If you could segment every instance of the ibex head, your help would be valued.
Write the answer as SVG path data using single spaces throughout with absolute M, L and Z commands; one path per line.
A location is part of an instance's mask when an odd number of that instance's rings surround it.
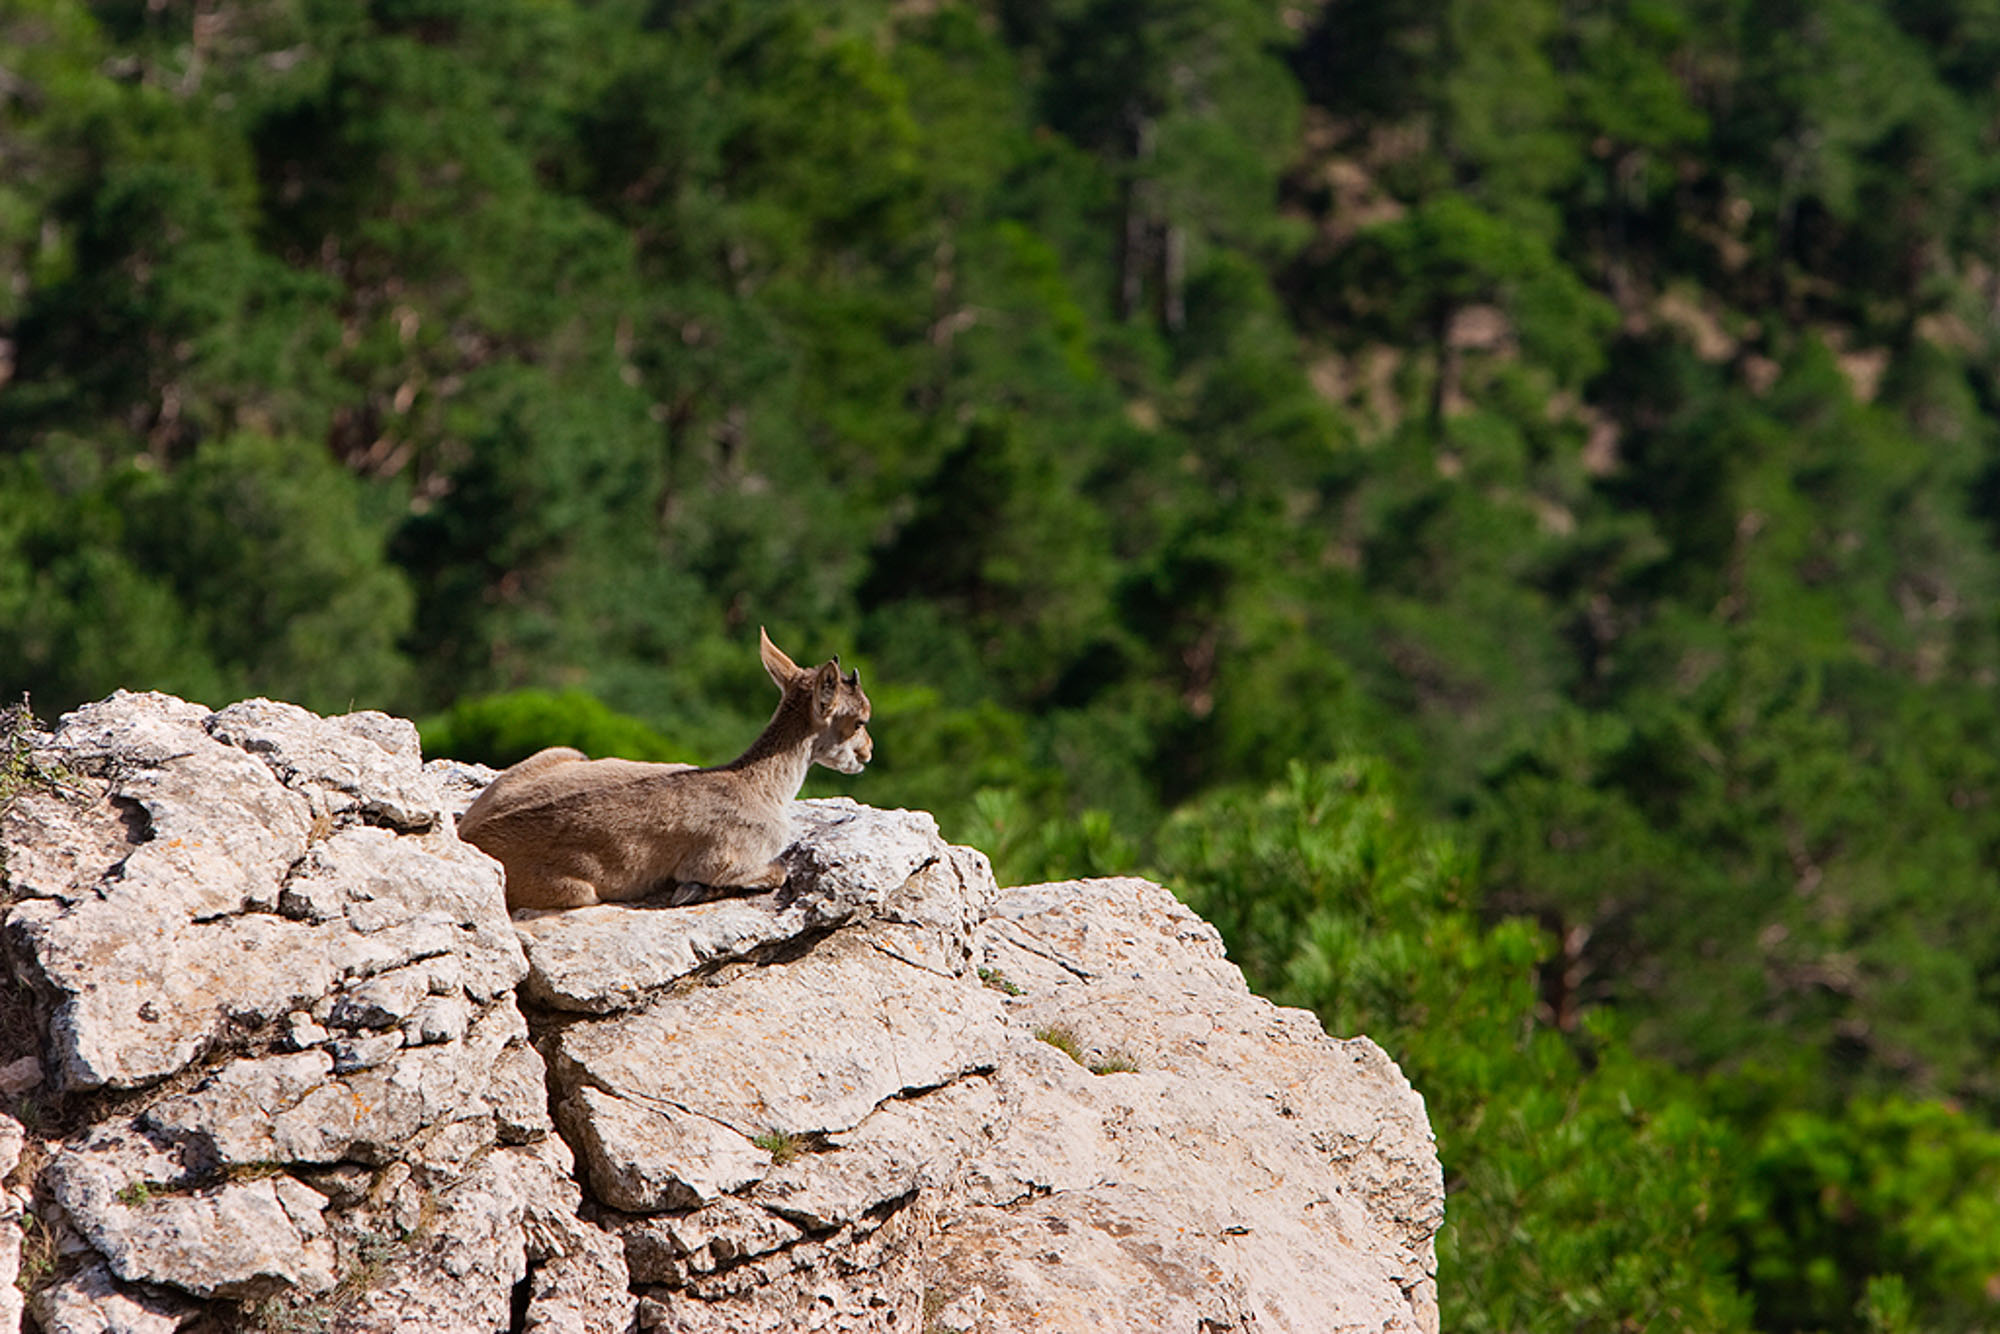
M 796 698 L 808 712 L 813 726 L 812 761 L 847 774 L 859 773 L 872 757 L 872 740 L 864 727 L 871 715 L 871 704 L 860 685 L 857 670 L 841 675 L 837 657 L 812 669 L 801 668 L 771 641 L 767 633 L 760 628 L 760 654 L 765 668 L 786 698 L 781 710 Z

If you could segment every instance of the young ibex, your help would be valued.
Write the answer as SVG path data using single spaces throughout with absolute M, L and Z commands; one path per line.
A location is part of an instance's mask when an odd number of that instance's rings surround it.
M 812 669 L 800 668 L 760 630 L 761 661 L 782 692 L 779 706 L 761 735 L 734 762 L 710 769 L 608 758 L 591 760 L 570 747 L 548 748 L 507 769 L 477 798 L 457 823 L 460 836 L 503 864 L 508 908 L 562 908 L 636 899 L 668 883 L 679 885 L 674 902 L 696 901 L 707 888 L 775 889 L 784 883 L 787 871 L 777 858 L 787 842 L 789 806 L 814 761 L 847 774 L 858 773 L 873 755 L 865 725 L 872 709 L 854 671 L 840 675 L 837 658 Z

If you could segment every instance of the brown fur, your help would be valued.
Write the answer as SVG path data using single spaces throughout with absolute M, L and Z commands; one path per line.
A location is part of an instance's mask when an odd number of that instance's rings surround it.
M 782 692 L 777 709 L 761 735 L 734 762 L 709 769 L 615 759 L 591 760 L 567 746 L 543 750 L 504 771 L 472 804 L 457 823 L 460 836 L 502 862 L 508 908 L 563 908 L 637 899 L 665 884 L 769 890 L 783 885 L 787 873 L 778 858 L 788 837 L 789 809 L 812 762 L 854 774 L 873 756 L 865 725 L 872 709 L 854 671 L 841 677 L 836 659 L 811 669 L 800 668 L 760 632 L 762 662 Z M 676 902 L 699 896 L 677 892 Z

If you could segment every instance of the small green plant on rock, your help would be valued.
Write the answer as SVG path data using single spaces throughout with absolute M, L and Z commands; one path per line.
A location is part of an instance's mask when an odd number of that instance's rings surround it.
M 323 1302 L 296 1303 L 295 1299 L 282 1295 L 268 1298 L 244 1310 L 245 1327 L 260 1334 L 323 1334 L 331 1325 L 333 1314 Z
M 1034 1037 L 1062 1052 L 1080 1065 L 1084 1063 L 1081 1044 L 1072 1029 L 1064 1024 L 1052 1024 L 1037 1028 L 1034 1032 Z
M 945 1324 L 941 1319 L 943 1311 L 952 1299 L 952 1295 L 939 1288 L 925 1288 L 922 1299 L 922 1334 L 963 1334 L 959 1327 Z
M 55 1238 L 36 1215 L 29 1213 L 22 1217 L 20 1225 L 22 1235 L 20 1256 L 15 1285 L 23 1293 L 32 1295 L 54 1277 L 57 1258 Z
M 1136 1059 L 1123 1049 L 1113 1049 L 1098 1059 L 1088 1063 L 1087 1068 L 1095 1075 L 1101 1076 L 1117 1073 L 1133 1073 L 1139 1071 L 1140 1067 Z
M 277 1294 L 242 1309 L 246 1329 L 262 1334 L 320 1334 L 343 1325 L 368 1293 L 377 1289 L 387 1281 L 392 1263 L 412 1240 L 423 1235 L 423 1223 L 408 1233 L 374 1227 L 351 1234 L 343 1245 L 344 1258 L 338 1280 L 332 1290 L 314 1296 L 295 1292 Z
M 72 791 L 73 775 L 60 767 L 47 765 L 36 759 L 28 737 L 40 729 L 24 695 L 19 703 L 0 708 L 0 813 L 23 792 L 38 789 L 61 792 Z M 5 849 L 0 847 L 0 874 L 5 871 Z
M 0 709 L 0 807 L 4 805 L 23 789 L 34 784 L 36 771 L 26 734 L 35 729 L 35 721 L 24 696 L 22 702 Z
M 282 1175 L 284 1171 L 284 1164 L 266 1160 L 243 1163 L 231 1164 L 222 1170 L 222 1178 L 230 1182 L 247 1182 L 267 1179 Z
M 72 790 L 78 776 L 64 766 L 48 764 L 36 758 L 29 737 L 41 730 L 25 694 L 19 702 L 0 709 L 0 808 L 24 792 L 35 789 L 63 792 Z
M 1007 978 L 996 969 L 981 967 L 978 971 L 979 980 L 988 988 L 1016 998 L 1024 994 L 1024 989 Z
M 774 1130 L 753 1138 L 752 1143 L 768 1153 L 774 1165 L 783 1166 L 796 1159 L 806 1146 L 804 1137 L 795 1133 Z

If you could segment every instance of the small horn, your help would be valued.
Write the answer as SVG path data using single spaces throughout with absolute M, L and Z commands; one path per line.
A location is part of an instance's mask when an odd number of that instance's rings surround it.
M 858 687 L 859 683 L 858 678 L 858 668 L 849 671 L 844 679 L 846 684 L 851 687 Z

